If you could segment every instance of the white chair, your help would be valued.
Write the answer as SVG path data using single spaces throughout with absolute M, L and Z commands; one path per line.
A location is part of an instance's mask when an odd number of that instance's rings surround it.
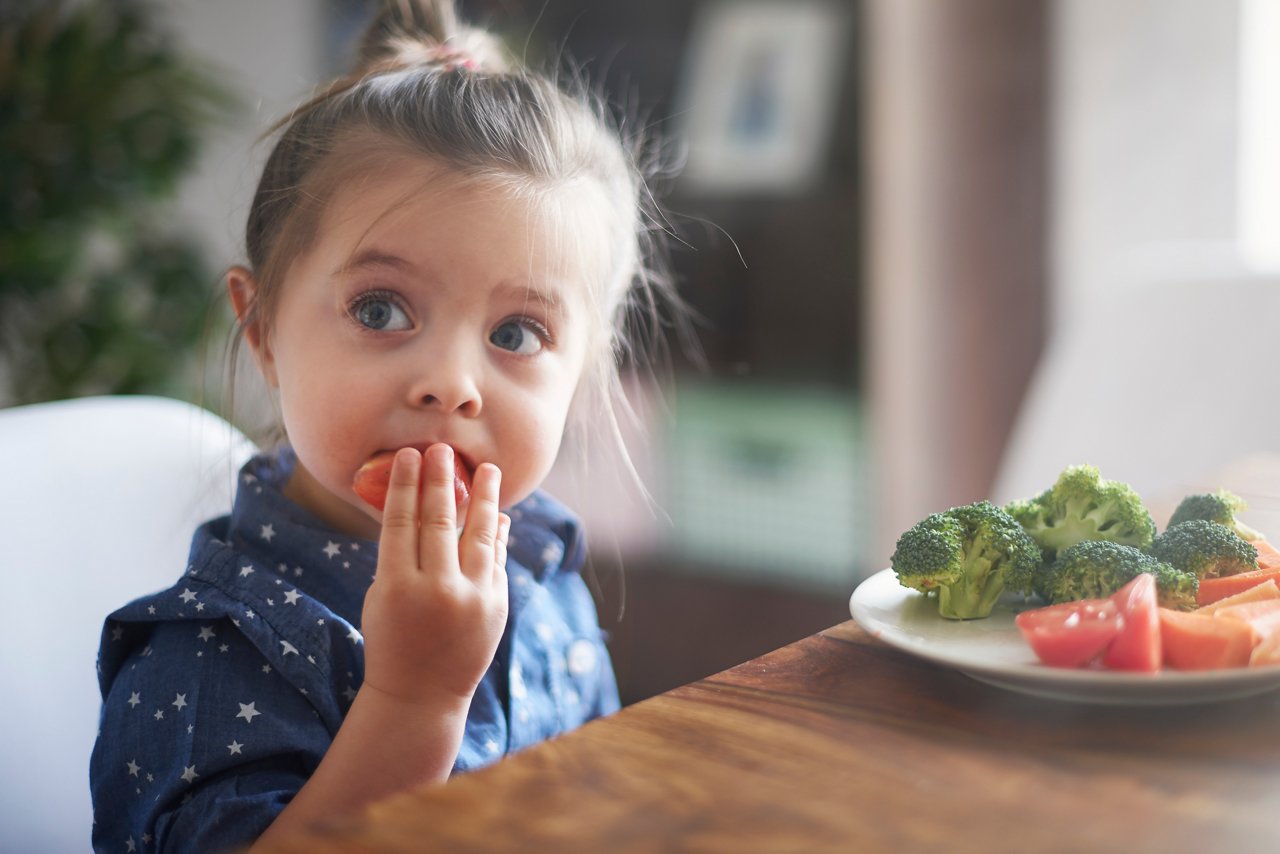
M 79 399 L 0 410 L 0 564 L 3 568 L 4 595 L 0 597 L 0 682 L 7 698 L 0 705 L 0 761 L 0 850 L 29 852 L 89 851 L 92 815 L 88 785 L 88 761 L 97 730 L 100 703 L 94 663 L 104 616 L 134 597 L 172 584 L 185 568 L 190 537 L 197 523 L 228 511 L 238 468 L 253 451 L 252 443 L 225 421 L 190 404 L 158 397 L 114 396 Z
M 1082 462 L 1097 465 L 1103 477 L 1129 482 L 1144 497 L 1160 529 L 1183 495 L 1225 487 L 1237 492 L 1251 504 L 1243 519 L 1280 541 L 1280 277 L 1227 275 L 1165 280 L 1100 294 L 1053 337 L 1042 358 L 1014 428 L 991 494 L 995 502 L 1033 495 L 1052 484 L 1061 468 Z

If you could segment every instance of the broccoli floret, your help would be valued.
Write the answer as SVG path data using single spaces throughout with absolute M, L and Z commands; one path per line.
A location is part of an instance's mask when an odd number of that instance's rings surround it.
M 1148 573 L 1155 577 L 1159 602 L 1166 607 L 1188 611 L 1195 607 L 1198 579 L 1195 575 L 1180 571 L 1174 567 L 1137 548 L 1104 540 L 1086 540 L 1063 549 L 1056 560 L 1043 566 L 1035 578 L 1036 593 L 1051 603 L 1110 596 L 1139 574 Z
M 1039 547 L 1016 521 L 1000 508 L 986 500 L 929 515 L 901 535 L 890 563 L 902 585 L 938 596 L 940 616 L 950 619 L 975 619 L 989 616 L 997 600 L 1006 589 L 1026 594 L 1030 592 L 1041 555 Z
M 1101 479 L 1096 466 L 1079 465 L 1066 468 L 1052 487 L 1034 498 L 1014 500 L 1005 505 L 1006 511 L 1022 525 L 1042 549 L 1044 563 L 1052 562 L 1068 547 L 1086 540 L 1110 541 L 1143 549 L 1149 547 L 1155 535 L 1155 525 L 1149 512 L 1135 490 L 1125 482 Z
M 1230 575 L 1257 569 L 1257 549 L 1253 544 L 1242 539 L 1228 527 L 1216 522 L 1200 519 L 1191 519 L 1169 527 L 1154 540 L 1150 549 L 1152 555 L 1181 571 L 1193 574 L 1199 579 Z
M 1264 539 L 1263 535 L 1246 525 L 1237 518 L 1237 514 L 1247 509 L 1247 503 L 1240 497 L 1224 489 L 1220 489 L 1215 493 L 1189 495 L 1182 500 L 1170 518 L 1168 527 L 1172 527 L 1186 521 L 1197 520 L 1213 521 L 1226 526 L 1243 539 L 1252 541 Z

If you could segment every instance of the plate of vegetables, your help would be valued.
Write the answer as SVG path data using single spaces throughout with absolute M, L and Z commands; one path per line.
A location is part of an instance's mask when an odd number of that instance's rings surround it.
M 1226 491 L 1186 497 L 1160 535 L 1137 494 L 1127 484 L 1102 479 L 1096 469 L 1086 465 L 1067 468 L 1055 484 L 1038 496 L 999 507 L 984 501 L 930 515 L 900 536 L 890 567 L 861 582 L 850 598 L 850 613 L 864 629 L 892 646 L 1002 688 L 1050 698 L 1093 703 L 1160 705 L 1215 702 L 1280 690 L 1280 552 L 1236 517 L 1245 503 Z

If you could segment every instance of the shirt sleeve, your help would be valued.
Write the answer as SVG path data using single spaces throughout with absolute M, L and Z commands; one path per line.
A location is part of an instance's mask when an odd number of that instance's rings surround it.
M 90 779 L 95 812 L 94 847 L 97 851 L 223 851 L 250 844 L 265 830 L 315 770 L 334 736 L 306 695 L 286 679 L 230 620 L 158 622 L 142 633 L 104 691 L 100 731 L 91 760 Z

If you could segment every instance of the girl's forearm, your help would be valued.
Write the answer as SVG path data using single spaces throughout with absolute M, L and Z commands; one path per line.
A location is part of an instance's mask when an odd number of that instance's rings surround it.
M 377 800 L 418 785 L 447 780 L 460 747 L 470 701 L 446 695 L 428 702 L 411 702 L 386 694 L 366 684 L 360 689 L 333 742 L 311 778 L 261 837 L 260 842 L 285 834 L 303 832 L 322 822 L 356 814 Z

